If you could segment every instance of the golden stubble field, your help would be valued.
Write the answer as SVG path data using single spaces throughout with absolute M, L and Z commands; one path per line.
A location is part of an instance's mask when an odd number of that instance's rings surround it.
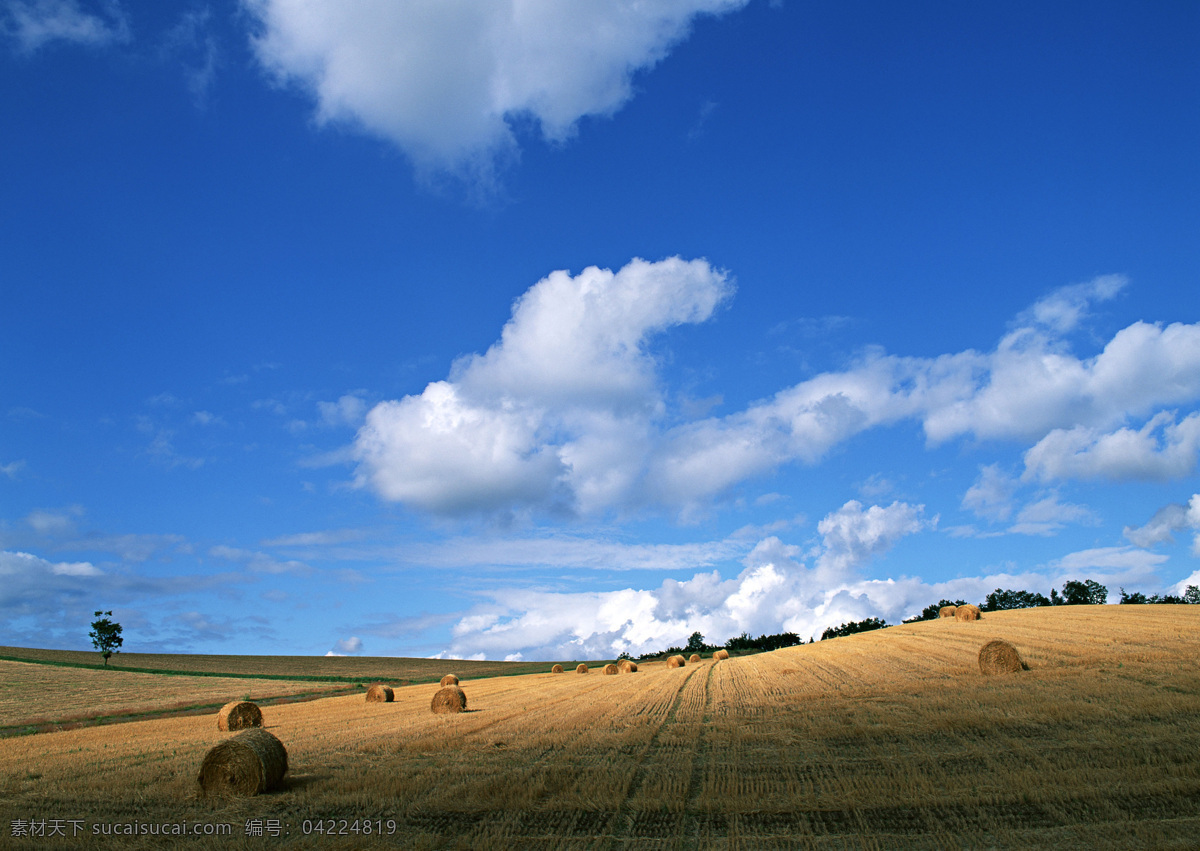
M 212 716 L 173 718 L 13 738 L 0 742 L 0 826 L 6 847 L 157 848 L 179 841 L 187 848 L 737 848 L 1197 848 L 1200 831 L 1200 606 L 1129 605 L 988 613 L 979 623 L 935 620 L 748 657 L 671 669 L 651 663 L 635 674 L 540 674 L 462 681 L 470 712 L 449 717 L 429 714 L 434 684 L 399 688 L 394 703 L 367 704 L 361 694 L 264 709 L 267 728 L 288 746 L 290 769 L 282 789 L 247 800 L 198 799 L 194 777 L 206 750 L 223 739 Z M 1032 670 L 1011 676 L 983 677 L 976 666 L 979 647 L 992 638 L 1006 638 L 1019 648 Z M 230 825 L 228 838 L 95 837 L 109 825 L 163 825 Z M 66 838 L 13 838 L 13 822 L 60 821 Z M 279 836 L 247 837 L 249 828 L 278 829 Z M 370 820 L 372 837 L 353 834 Z M 318 824 L 346 835 L 310 832 Z
M 55 724 L 67 726 L 113 716 L 149 714 L 223 703 L 237 699 L 263 699 L 346 691 L 348 687 L 344 684 L 266 679 L 172 676 L 57 667 L 0 660 L 0 736 L 28 727 Z

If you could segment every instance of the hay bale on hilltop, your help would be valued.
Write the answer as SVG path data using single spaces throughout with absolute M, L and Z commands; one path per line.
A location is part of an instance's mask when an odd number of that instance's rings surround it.
M 1000 639 L 996 639 L 984 644 L 979 653 L 979 664 L 981 672 L 986 675 L 990 675 L 1016 672 L 1029 669 L 1017 650 L 1010 642 Z
M 379 684 L 373 684 L 368 689 L 366 693 L 366 702 L 394 702 L 394 692 L 392 688 Z
M 939 609 L 939 618 L 948 618 L 955 617 L 957 606 L 953 605 L 944 606 Z
M 673 655 L 667 659 L 667 668 L 677 668 L 684 667 L 686 663 L 684 659 L 681 655 Z
M 980 619 L 981 613 L 979 608 L 971 604 L 956 606 L 954 616 L 957 620 L 964 621 L 976 621 Z
M 441 686 L 459 685 L 460 681 L 456 675 L 452 674 L 447 674 L 441 678 L 440 683 Z
M 554 664 L 551 669 L 551 673 L 563 673 L 565 668 L 560 664 Z
M 604 666 L 603 671 L 604 675 L 617 675 L 619 671 L 618 666 L 614 663 L 609 663 Z
M 695 653 L 689 657 L 688 661 L 690 664 L 694 664 L 698 663 L 702 661 L 701 656 Z
M 218 713 L 217 720 L 217 726 L 220 731 L 235 731 L 263 726 L 263 717 L 260 709 L 255 703 L 247 701 L 234 701 L 224 705 Z
M 632 673 L 638 671 L 638 665 L 630 659 L 622 659 L 617 662 L 618 669 L 623 673 Z
M 587 674 L 589 670 L 587 665 L 584 663 L 579 663 L 576 667 L 576 673 Z
M 724 649 L 721 649 L 716 651 L 713 655 L 713 660 L 724 660 L 730 658 L 728 651 Z
M 287 752 L 280 740 L 270 733 L 260 728 L 250 728 L 236 734 L 209 750 L 204 759 L 197 779 L 203 795 L 252 796 L 270 790 L 279 784 L 287 771 Z
M 456 685 L 447 685 L 439 690 L 433 697 L 431 703 L 431 711 L 436 714 L 456 713 L 466 710 L 467 701 L 465 693 Z

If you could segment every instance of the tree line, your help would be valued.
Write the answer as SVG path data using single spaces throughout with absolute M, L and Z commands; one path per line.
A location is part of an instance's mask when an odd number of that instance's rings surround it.
M 1107 603 L 1109 588 L 1091 579 L 1066 581 L 1061 592 L 1052 588 L 1049 597 L 1037 592 L 999 588 L 988 594 L 978 608 L 983 612 L 1061 605 L 1098 605 Z M 1120 604 L 1200 604 L 1200 587 L 1189 585 L 1182 595 L 1146 595 L 1140 592 L 1127 592 L 1120 587 Z M 869 618 L 864 620 L 851 622 L 826 629 L 822 635 L 822 640 L 881 628 L 889 625 L 881 618 Z M 942 607 L 966 605 L 968 601 L 942 599 L 925 607 L 920 614 L 903 622 L 908 623 L 938 619 Z

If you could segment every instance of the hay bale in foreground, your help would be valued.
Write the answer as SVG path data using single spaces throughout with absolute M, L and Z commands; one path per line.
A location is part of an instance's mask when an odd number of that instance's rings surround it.
M 558 664 L 552 665 L 551 673 L 563 673 L 564 669 L 562 665 Z
M 677 668 L 684 667 L 686 663 L 684 659 L 681 655 L 673 655 L 667 659 L 667 668 Z
M 939 617 L 944 618 L 955 617 L 957 606 L 950 605 L 948 606 L 944 606 L 939 609 Z
M 368 689 L 366 695 L 366 702 L 394 702 L 394 692 L 392 688 L 378 684 L 373 684 Z
M 638 671 L 638 665 L 630 659 L 622 659 L 617 662 L 618 669 L 623 673 L 632 673 Z
M 234 701 L 224 705 L 218 713 L 217 720 L 217 726 L 220 731 L 233 731 L 263 726 L 263 716 L 258 706 L 252 702 L 246 701 Z
M 986 675 L 1011 673 L 1029 669 L 1028 665 L 1024 662 L 1016 648 L 1010 642 L 1000 639 L 996 639 L 984 644 L 979 653 L 979 664 L 981 672 Z
M 252 796 L 270 790 L 279 784 L 287 771 L 287 752 L 280 740 L 270 733 L 260 728 L 250 728 L 236 734 L 209 750 L 203 761 L 197 780 L 203 795 Z
M 447 674 L 441 678 L 440 683 L 441 686 L 459 685 L 460 681 L 456 675 L 452 674 Z
M 713 655 L 713 660 L 724 660 L 730 658 L 728 651 L 724 649 L 721 649 L 716 651 Z
M 702 661 L 701 655 L 694 653 L 689 657 L 688 662 L 690 664 L 695 664 Z
M 465 710 L 467 702 L 466 696 L 462 689 L 455 685 L 447 685 L 439 690 L 433 697 L 431 703 L 431 711 L 436 714 L 457 713 Z
M 619 670 L 618 666 L 614 663 L 609 663 L 604 666 L 603 671 L 604 675 L 614 675 L 618 674 Z
M 588 666 L 584 663 L 579 663 L 576 668 L 576 673 L 584 674 L 588 673 Z
M 966 605 L 957 606 L 954 616 L 957 620 L 964 621 L 975 621 L 980 619 L 981 615 L 979 608 L 971 604 L 964 604 Z

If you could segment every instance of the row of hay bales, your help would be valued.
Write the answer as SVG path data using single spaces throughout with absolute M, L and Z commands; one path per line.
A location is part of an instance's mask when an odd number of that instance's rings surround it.
M 634 673 L 639 670 L 637 663 L 629 659 L 622 659 L 615 663 L 607 663 L 602 670 L 605 675 L 614 675 L 620 673 Z M 672 668 L 683 667 L 687 664 L 696 664 L 702 661 L 702 657 L 698 654 L 692 654 L 689 660 L 685 660 L 682 655 L 673 655 L 666 660 L 667 667 Z M 712 658 L 717 661 L 730 658 L 727 650 L 720 649 L 714 653 Z M 579 663 L 575 669 L 576 673 L 587 674 L 590 669 L 586 663 Z M 551 669 L 551 673 L 565 673 L 562 664 L 554 664 Z
M 263 715 L 258 706 L 250 701 L 233 701 L 222 707 L 217 716 L 218 730 L 225 732 L 240 731 L 208 751 L 202 763 L 197 780 L 202 794 L 208 796 L 253 796 L 279 786 L 288 769 L 287 751 L 281 741 L 263 728 Z M 1017 649 L 1009 641 L 995 639 L 982 646 L 978 658 L 980 670 L 985 676 L 1030 670 Z M 441 679 L 439 691 L 432 697 L 431 710 L 434 714 L 456 713 L 466 711 L 467 699 L 456 675 L 448 674 Z M 367 691 L 366 702 L 394 702 L 394 689 L 375 683 Z M 637 672 L 637 664 L 628 659 L 605 666 L 604 673 Z M 683 667 L 686 663 L 682 656 L 676 655 L 667 659 L 667 667 Z M 969 610 L 963 620 L 977 620 L 979 615 L 977 607 L 967 606 Z M 716 661 L 730 658 L 728 652 L 722 649 L 713 654 Z M 588 665 L 581 663 L 576 668 L 577 673 L 588 673 Z M 555 664 L 551 672 L 563 673 L 563 666 Z M 690 660 L 693 664 L 702 660 L 694 653 Z M 956 611 L 947 616 L 944 608 L 942 617 L 958 616 Z
M 466 695 L 460 687 L 458 675 L 448 674 L 442 677 L 439 684 L 440 688 L 431 701 L 431 711 L 437 714 L 452 712 L 460 712 L 466 710 Z M 394 702 L 394 688 L 380 684 L 373 684 L 368 688 L 365 698 L 367 703 L 380 702 Z

